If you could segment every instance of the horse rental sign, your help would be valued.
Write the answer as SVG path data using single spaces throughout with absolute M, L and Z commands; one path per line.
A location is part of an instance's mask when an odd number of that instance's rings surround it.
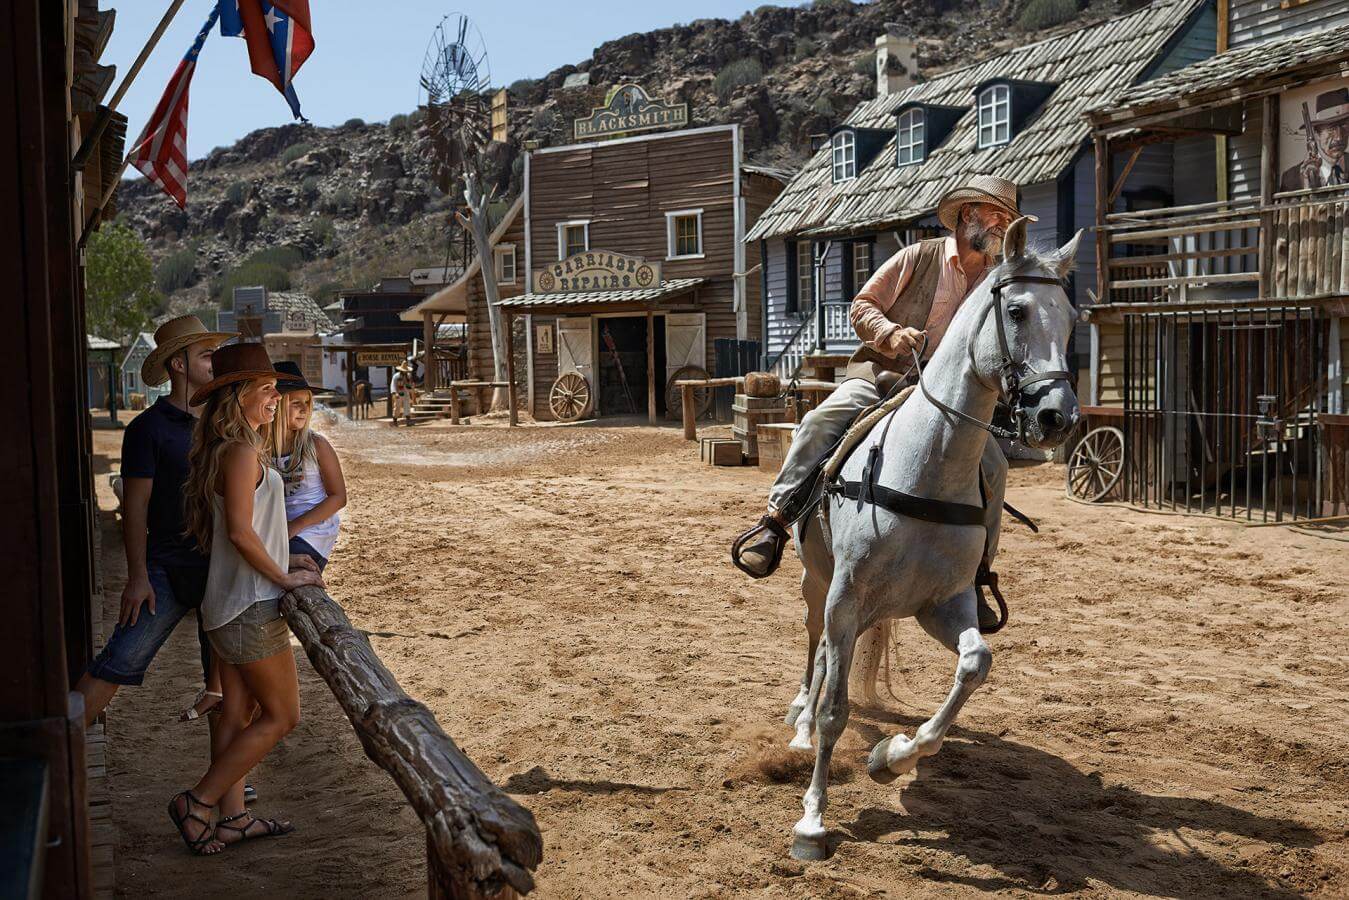
M 639 290 L 659 286 L 661 279 L 660 263 L 611 251 L 595 250 L 579 252 L 557 263 L 535 272 L 534 281 L 536 292 L 546 294 L 603 291 Z

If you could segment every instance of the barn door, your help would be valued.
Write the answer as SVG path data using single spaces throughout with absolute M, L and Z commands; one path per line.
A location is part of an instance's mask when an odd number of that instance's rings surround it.
M 592 317 L 563 317 L 556 320 L 557 334 L 558 376 L 573 371 L 580 373 L 587 381 L 593 394 L 596 389 L 593 367 L 592 340 Z
M 705 313 L 672 313 L 666 315 L 666 362 L 665 383 L 667 384 L 676 372 L 686 366 L 696 366 L 706 369 L 706 346 Z

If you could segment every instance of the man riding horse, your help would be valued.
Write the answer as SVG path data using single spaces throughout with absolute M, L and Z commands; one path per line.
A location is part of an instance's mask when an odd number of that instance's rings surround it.
M 768 512 L 752 530 L 761 533 L 741 550 L 740 567 L 756 578 L 767 577 L 778 567 L 788 536 L 788 528 L 811 508 L 819 465 L 861 412 L 882 400 L 887 388 L 909 370 L 915 349 L 930 359 L 960 306 L 993 266 L 1007 227 L 1019 215 L 1016 184 L 1003 178 L 976 174 L 963 186 L 947 192 L 938 203 L 937 219 L 952 234 L 915 243 L 897 252 L 876 271 L 851 303 L 850 320 L 862 343 L 849 362 L 843 383 L 816 408 L 804 417 L 769 495 Z M 997 622 L 997 616 L 980 597 L 980 623 Z

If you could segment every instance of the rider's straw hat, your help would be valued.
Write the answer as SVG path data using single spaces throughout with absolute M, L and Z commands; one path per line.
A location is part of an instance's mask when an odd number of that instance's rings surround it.
M 210 332 L 196 315 L 187 315 L 172 319 L 162 324 L 154 333 L 155 347 L 144 360 L 141 371 L 142 381 L 148 386 L 158 386 L 167 381 L 169 377 L 165 364 L 174 354 L 197 342 L 210 342 L 213 349 L 228 340 L 238 337 L 238 333 Z
M 993 175 L 973 175 L 965 185 L 948 191 L 939 201 L 936 214 L 940 223 L 949 230 L 956 230 L 960 208 L 969 203 L 985 203 L 999 207 L 1011 214 L 1014 219 L 1023 216 L 1018 207 L 1016 183 Z M 1038 221 L 1038 217 L 1027 215 L 1029 221 Z

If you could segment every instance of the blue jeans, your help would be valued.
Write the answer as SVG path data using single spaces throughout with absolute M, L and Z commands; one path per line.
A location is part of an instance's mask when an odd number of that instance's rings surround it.
M 90 667 L 89 674 L 98 679 L 118 685 L 142 685 L 147 669 L 158 651 L 180 621 L 189 611 L 199 608 L 203 598 L 208 570 L 204 567 L 186 568 L 168 568 L 151 562 L 147 566 L 148 581 L 155 594 L 155 612 L 151 615 L 148 604 L 143 605 L 135 624 L 118 625 Z M 198 635 L 204 677 L 209 670 L 210 647 L 198 621 Z

